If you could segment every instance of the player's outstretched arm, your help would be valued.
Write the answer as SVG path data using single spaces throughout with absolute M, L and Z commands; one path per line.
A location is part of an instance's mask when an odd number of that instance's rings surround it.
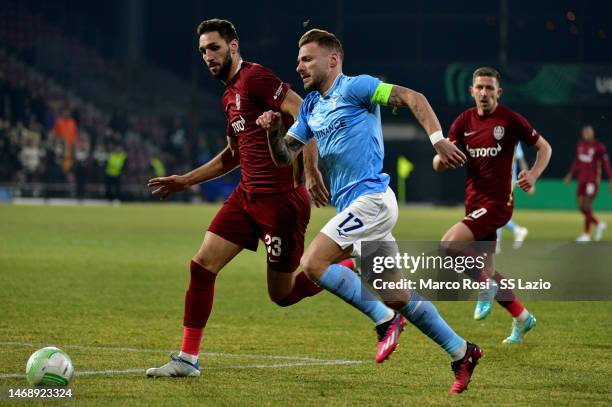
M 280 126 L 281 118 L 281 114 L 273 111 L 266 111 L 256 120 L 256 124 L 263 128 L 267 133 L 268 143 L 272 159 L 277 166 L 286 166 L 291 165 L 303 148 L 304 144 L 290 135 L 283 136 L 278 130 Z
M 529 192 L 546 168 L 550 160 L 552 153 L 552 148 L 548 142 L 542 137 L 540 137 L 533 147 L 537 150 L 537 153 L 535 161 L 531 169 L 527 170 L 523 170 L 519 173 L 517 185 L 526 192 Z
M 316 207 L 325 207 L 329 201 L 329 193 L 327 189 L 322 175 L 318 167 L 319 151 L 315 140 L 313 137 L 306 146 L 305 144 L 303 151 L 305 183 L 308 193 Z
M 165 177 L 159 177 L 148 180 L 148 187 L 153 189 L 151 194 L 158 196 L 162 199 L 167 199 L 171 194 L 183 191 L 194 185 L 222 176 L 234 169 L 239 165 L 240 161 L 237 145 L 234 139 L 228 137 L 228 146 L 212 159 L 203 165 L 183 175 L 173 175 Z
M 600 167 L 599 174 L 601 174 L 601 170 L 602 166 L 605 171 L 608 178 L 609 186 L 609 191 L 612 192 L 612 168 L 610 162 L 608 153 L 606 148 L 602 144 L 601 149 L 601 158 L 599 163 Z
M 578 163 L 576 158 L 573 162 L 571 167 L 568 173 L 564 178 L 564 183 L 567 184 L 570 182 L 573 176 L 577 169 Z
M 462 166 L 466 160 L 465 154 L 451 142 L 443 137 L 440 124 L 438 119 L 425 96 L 414 90 L 396 85 L 393 85 L 388 98 L 387 104 L 394 107 L 406 107 L 410 109 L 415 117 L 428 134 L 441 163 L 447 168 L 457 168 Z
M 568 184 L 571 180 L 574 174 L 577 170 L 578 166 L 578 158 L 575 158 L 569 171 L 565 177 L 564 176 L 563 182 L 566 184 Z
M 326 187 L 321 173 L 318 167 L 318 162 L 319 154 L 315 139 L 313 138 L 304 146 L 303 155 L 305 182 L 307 190 L 312 200 L 316 207 L 326 206 L 329 201 L 329 193 Z M 293 91 L 289 89 L 280 107 L 281 112 L 292 116 L 296 121 L 303 101 L 301 97 Z

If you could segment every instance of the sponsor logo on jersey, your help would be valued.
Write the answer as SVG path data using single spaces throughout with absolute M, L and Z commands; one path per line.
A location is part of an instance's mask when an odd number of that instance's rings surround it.
M 498 142 L 497 145 L 498 146 L 490 147 L 470 148 L 469 145 L 466 145 L 467 150 L 472 158 L 476 158 L 493 157 L 497 156 L 502 149 L 501 145 Z
M 493 135 L 495 139 L 499 141 L 500 140 L 503 138 L 505 131 L 504 127 L 502 126 L 495 126 L 493 130 Z
M 472 131 L 470 132 L 464 132 L 464 137 L 468 137 L 478 132 L 476 131 Z
M 238 111 L 240 110 L 241 106 L 241 102 L 240 95 L 237 93 L 235 96 L 236 107 Z
M 344 119 L 340 119 L 333 122 L 328 126 L 322 130 L 314 131 L 315 136 L 318 138 L 322 138 L 327 136 L 330 134 L 334 131 L 346 127 L 346 123 Z
M 281 82 L 275 93 L 273 97 L 274 100 L 278 99 L 278 98 L 282 92 L 283 86 L 283 82 Z
M 594 150 L 593 148 L 589 148 L 587 151 L 587 154 L 582 153 L 578 154 L 578 159 L 582 162 L 586 163 L 590 163 L 593 161 L 594 155 Z
M 235 121 L 231 123 L 234 133 L 236 134 L 242 131 L 244 131 L 245 127 L 245 119 L 240 115 L 238 120 L 235 120 Z

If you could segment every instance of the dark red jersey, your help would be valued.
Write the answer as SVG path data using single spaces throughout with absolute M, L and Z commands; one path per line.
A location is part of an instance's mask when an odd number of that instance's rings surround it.
M 467 169 L 465 203 L 471 206 L 489 203 L 495 203 L 501 205 L 513 206 L 513 164 L 517 143 L 521 141 L 530 146 L 536 143 L 540 135 L 525 118 L 502 105 L 498 105 L 493 114 L 479 116 L 476 108 L 468 109 L 459 116 L 452 125 L 447 137 L 465 150 L 467 157 Z
M 249 193 L 273 193 L 291 190 L 297 187 L 302 181 L 302 166 L 301 157 L 294 162 L 293 166 L 283 167 L 277 167 L 272 160 L 269 150 L 266 132 L 255 123 L 256 119 L 264 112 L 268 110 L 280 111 L 280 107 L 286 94 L 290 90 L 290 85 L 281 81 L 272 71 L 258 64 L 247 62 L 242 62 L 237 73 L 227 84 L 222 100 L 222 105 L 228 122 L 226 135 L 237 139 L 240 156 L 241 172 L 241 187 Z M 283 119 L 287 128 L 292 122 L 292 118 L 284 116 Z
M 577 180 L 582 183 L 599 181 L 601 176 L 600 172 L 602 167 L 606 172 L 608 179 L 612 179 L 612 173 L 606 147 L 604 144 L 596 140 L 589 142 L 582 140 L 577 142 L 576 151 L 576 157 L 570 170 L 570 177 L 577 173 Z

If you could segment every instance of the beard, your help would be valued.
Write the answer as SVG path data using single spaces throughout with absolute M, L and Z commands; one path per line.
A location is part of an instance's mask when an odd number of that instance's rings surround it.
M 225 58 L 220 65 L 218 70 L 216 74 L 209 68 L 210 73 L 212 74 L 214 78 L 220 80 L 224 81 L 228 78 L 230 71 L 232 63 L 232 59 L 231 58 L 229 50 Z
M 304 90 L 309 92 L 311 91 L 318 90 L 321 84 L 321 81 L 318 81 L 314 80 L 312 76 L 310 78 L 310 82 L 308 83 L 304 83 Z

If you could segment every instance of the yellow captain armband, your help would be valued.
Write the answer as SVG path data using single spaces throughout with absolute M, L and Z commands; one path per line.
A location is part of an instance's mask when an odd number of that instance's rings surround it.
M 394 85 L 385 83 L 384 82 L 380 82 L 375 91 L 371 99 L 371 103 L 386 106 L 388 105 L 388 102 L 392 89 Z

